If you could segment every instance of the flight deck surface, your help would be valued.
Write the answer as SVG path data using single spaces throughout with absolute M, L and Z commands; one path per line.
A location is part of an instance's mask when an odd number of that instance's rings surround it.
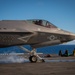
M 11 57 L 10 55 L 9 61 L 10 59 L 10 58 L 14 61 L 16 62 L 10 62 L 10 60 L 8 64 L 8 62 L 6 63 L 0 63 L 0 75 L 75 75 L 75 57 L 58 57 L 60 56 L 54 57 L 56 56 L 45 58 L 45 61 L 47 62 L 41 63 L 42 62 L 35 63 L 31 63 L 27 60 L 22 58 L 18 59 L 20 58 L 18 57 L 15 58 L 15 55 L 12 59 Z

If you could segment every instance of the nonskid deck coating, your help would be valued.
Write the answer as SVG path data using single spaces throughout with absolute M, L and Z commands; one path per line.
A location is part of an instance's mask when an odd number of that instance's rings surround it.
M 10 64 L 0 64 L 0 75 L 75 75 L 75 62 L 51 62 L 49 63 L 16 63 L 12 64 L 14 63 Z

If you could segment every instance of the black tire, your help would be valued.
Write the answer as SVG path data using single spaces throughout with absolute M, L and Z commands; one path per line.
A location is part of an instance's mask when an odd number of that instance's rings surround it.
M 30 62 L 36 63 L 37 61 L 37 57 L 33 55 L 34 56 L 30 56 L 29 58 Z

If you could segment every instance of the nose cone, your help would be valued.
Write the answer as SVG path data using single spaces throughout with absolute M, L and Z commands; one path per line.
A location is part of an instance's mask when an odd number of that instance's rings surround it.
M 69 40 L 75 40 L 75 34 L 71 32 L 63 30 L 64 34 L 67 35 L 68 35 Z
M 62 34 L 63 36 L 64 34 L 64 38 L 67 42 L 70 41 L 75 40 L 75 34 L 68 31 L 67 31 L 60 29 L 58 32 Z

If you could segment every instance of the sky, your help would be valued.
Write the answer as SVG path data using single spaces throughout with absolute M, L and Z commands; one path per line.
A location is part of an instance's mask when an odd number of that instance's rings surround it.
M 58 27 L 65 30 L 75 33 L 75 0 L 0 0 L 0 20 L 19 20 L 34 19 L 42 19 L 50 21 L 52 23 Z

